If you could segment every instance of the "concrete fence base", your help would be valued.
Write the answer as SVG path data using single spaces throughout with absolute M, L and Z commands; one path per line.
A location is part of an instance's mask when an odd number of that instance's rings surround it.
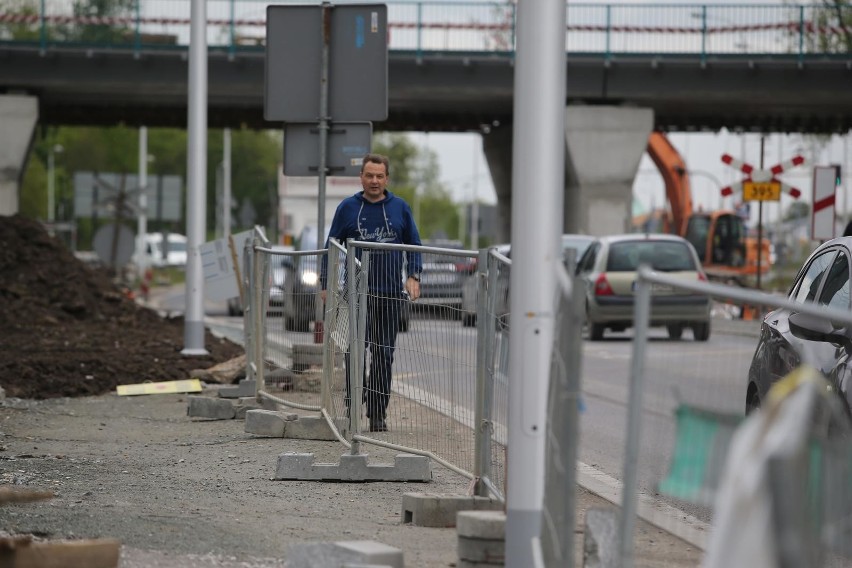
M 397 454 L 393 464 L 368 465 L 368 454 L 355 455 L 347 454 L 342 455 L 338 464 L 315 464 L 315 454 L 284 453 L 279 455 L 274 480 L 299 480 L 364 482 L 379 481 L 406 481 L 429 482 L 432 478 L 431 466 L 429 458 L 408 454 Z
M 503 506 L 500 502 L 486 497 L 472 496 L 445 495 L 425 493 L 405 493 L 402 499 L 402 523 L 416 526 L 442 528 L 456 527 L 458 513 L 462 511 L 479 510 L 502 510 Z
M 505 526 L 506 516 L 503 511 L 460 511 L 457 516 L 458 556 L 459 560 L 457 564 L 458 568 L 487 568 L 504 566 L 505 560 Z

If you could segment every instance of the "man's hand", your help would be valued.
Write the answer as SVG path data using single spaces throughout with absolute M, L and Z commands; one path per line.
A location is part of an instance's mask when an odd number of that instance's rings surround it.
M 326 302 L 327 292 L 324 288 L 323 290 L 320 290 L 320 297 L 324 305 Z
M 407 291 L 411 301 L 416 301 L 420 296 L 420 283 L 415 279 L 411 277 L 408 277 L 405 284 L 406 291 Z

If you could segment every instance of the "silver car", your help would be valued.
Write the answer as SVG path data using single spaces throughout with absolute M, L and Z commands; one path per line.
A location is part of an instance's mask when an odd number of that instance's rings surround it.
M 465 327 L 472 327 L 476 325 L 477 282 L 475 275 L 467 278 L 464 284 L 462 295 L 462 322 Z M 578 234 L 562 234 L 561 243 L 563 259 L 567 265 L 568 261 L 573 257 L 573 264 L 577 262 L 595 238 L 591 236 Z M 499 321 L 505 321 L 505 315 L 509 310 L 508 284 L 509 276 L 509 271 L 501 271 L 497 279 L 498 295 L 496 310 Z M 491 247 L 496 252 L 511 259 L 511 244 L 502 244 Z
M 706 280 L 695 250 L 689 242 L 678 236 L 659 234 L 629 234 L 599 238 L 589 246 L 577 265 L 577 272 L 585 283 L 586 313 L 590 340 L 601 340 L 606 330 L 621 331 L 633 326 L 634 294 L 639 264 L 646 264 L 655 270 L 686 281 Z M 710 335 L 710 297 L 668 287 L 654 286 L 652 290 L 651 326 L 666 326 L 670 338 L 679 340 L 685 327 L 691 328 L 695 341 L 706 341 Z

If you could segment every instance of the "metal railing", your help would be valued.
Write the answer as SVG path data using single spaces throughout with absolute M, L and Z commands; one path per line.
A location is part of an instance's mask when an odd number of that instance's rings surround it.
M 620 541 L 621 566 L 633 566 L 633 534 L 639 510 L 643 519 L 666 529 L 671 526 L 671 513 L 689 503 L 689 513 L 709 522 L 715 515 L 711 507 L 719 505 L 718 494 L 726 477 L 728 448 L 748 410 L 776 413 L 774 387 L 754 387 L 764 379 L 775 386 L 799 364 L 815 366 L 834 378 L 820 387 L 826 401 L 837 407 L 844 405 L 838 395 L 844 370 L 825 368 L 817 355 L 822 344 L 825 353 L 835 353 L 836 347 L 825 335 L 821 341 L 818 333 L 788 330 L 785 313 L 811 317 L 840 333 L 852 325 L 852 312 L 741 288 L 685 280 L 640 266 L 636 283 L 633 323 L 634 328 L 627 407 Z M 848 555 L 849 518 L 852 513 L 852 483 L 848 432 L 840 443 L 812 429 L 821 421 L 802 420 L 802 438 L 811 440 L 810 450 L 785 465 L 777 461 L 768 465 L 778 477 L 763 484 L 772 500 L 776 550 L 780 565 L 822 566 L 827 551 Z M 726 334 L 713 343 L 681 341 L 679 331 L 659 334 L 652 329 L 656 319 L 653 299 L 657 294 L 686 293 L 708 296 L 717 307 L 733 302 L 769 314 L 759 337 L 750 330 L 748 339 Z M 820 551 L 820 560 L 800 563 L 802 551 Z M 646 507 L 648 495 L 662 495 L 670 502 Z M 711 530 L 728 532 L 756 530 L 742 526 L 716 527 Z M 748 452 L 755 461 L 766 454 L 757 444 Z M 848 412 L 841 412 L 842 431 L 849 432 Z M 753 466 L 744 460 L 734 463 L 734 470 Z M 806 503 L 807 515 L 801 507 L 790 509 L 791 502 Z M 727 321 L 713 317 L 713 326 L 725 327 Z M 745 513 L 728 521 L 745 522 Z M 740 328 L 731 323 L 728 333 Z M 587 389 L 588 397 L 598 393 Z
M 709 56 L 750 56 L 766 54 L 799 58 L 835 56 L 847 58 L 852 44 L 852 7 L 844 5 L 790 4 L 571 4 L 567 12 L 565 48 L 570 55 L 596 54 L 604 57 L 638 55 L 690 55 L 705 59 Z M 64 47 L 141 50 L 185 50 L 189 41 L 190 0 L 138 0 L 131 11 L 98 15 L 78 13 L 70 0 L 6 0 L 0 3 L 0 42 L 36 46 L 41 49 Z M 513 55 L 516 38 L 516 5 L 509 2 L 388 2 L 389 50 L 419 54 L 456 52 Z M 208 0 L 208 48 L 229 53 L 263 51 L 265 41 L 267 4 L 288 4 L 266 0 Z

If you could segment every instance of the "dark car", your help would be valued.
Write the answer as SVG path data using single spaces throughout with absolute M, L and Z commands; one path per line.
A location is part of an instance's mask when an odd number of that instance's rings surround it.
M 462 304 L 462 289 L 467 277 L 475 271 L 475 258 L 471 256 L 459 256 L 439 252 L 431 253 L 425 251 L 422 255 L 422 267 L 420 287 L 421 295 L 416 304 L 420 306 L 427 305 L 448 308 L 458 317 L 460 308 Z M 457 241 L 448 241 L 434 240 L 422 243 L 427 246 L 444 249 L 463 250 L 463 244 Z
M 804 362 L 822 372 L 846 404 L 847 411 L 852 396 L 850 358 L 852 347 L 852 326 L 783 308 L 767 313 L 762 323 L 759 341 L 749 369 L 745 405 L 747 413 L 759 407 L 773 384 Z M 789 301 L 803 304 L 808 303 L 845 310 L 850 310 L 850 257 L 852 253 L 852 237 L 842 237 L 824 243 L 813 252 L 801 268 L 788 294 Z

